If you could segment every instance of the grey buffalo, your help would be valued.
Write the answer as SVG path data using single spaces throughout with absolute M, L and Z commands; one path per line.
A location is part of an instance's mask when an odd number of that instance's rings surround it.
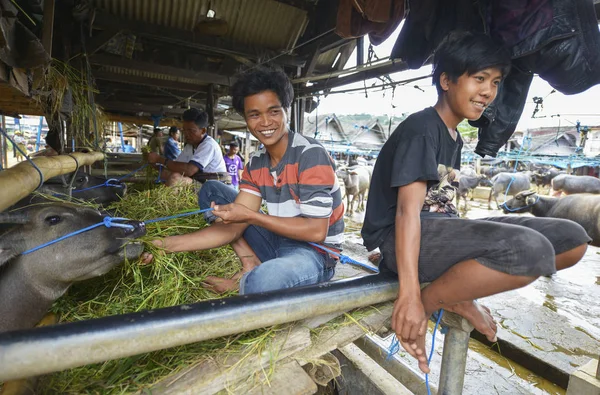
M 103 275 L 126 259 L 136 259 L 141 253 L 144 247 L 138 243 L 127 244 L 133 239 L 145 234 L 144 224 L 137 221 L 127 221 L 134 228 L 130 229 L 101 226 L 27 254 L 22 254 L 35 247 L 80 229 L 102 222 L 105 216 L 97 210 L 68 203 L 54 203 L 32 206 L 11 212 L 0 213 L 0 332 L 33 327 L 42 318 L 54 301 L 64 294 L 72 283 Z
M 565 174 L 566 173 L 555 168 L 538 168 L 532 172 L 531 181 L 534 185 L 535 184 L 539 191 L 540 187 L 551 187 L 551 181 L 556 177 L 561 174 Z
M 551 182 L 552 189 L 556 192 L 554 195 L 558 197 L 563 193 L 567 195 L 581 193 L 587 193 L 600 194 L 600 179 L 590 176 L 578 176 L 562 174 L 555 177 Z
M 491 179 L 493 185 L 488 198 L 488 209 L 491 209 L 491 198 L 493 197 L 499 210 L 500 207 L 497 198 L 499 194 L 504 194 L 514 196 L 518 193 L 530 189 L 530 172 L 524 172 L 522 173 L 499 173 Z
M 364 206 L 365 196 L 370 184 L 371 174 L 367 168 L 360 166 L 352 166 L 354 167 L 340 168 L 336 173 L 338 178 L 344 182 L 345 192 L 347 200 L 347 213 L 352 215 L 353 211 L 354 203 L 358 203 L 357 211 L 364 210 Z M 350 196 L 352 196 L 352 200 L 350 200 Z
M 586 194 L 576 194 L 560 198 L 541 196 L 532 191 L 525 191 L 518 194 L 513 198 L 506 202 L 502 207 L 505 213 L 520 213 L 529 212 L 538 217 L 547 217 L 567 219 L 571 220 L 581 225 L 592 239 L 592 246 L 600 247 L 600 195 Z
M 76 173 L 72 173 L 64 176 L 60 176 L 49 179 L 36 191 L 42 194 L 53 196 L 68 197 L 70 188 L 72 197 L 80 200 L 84 200 L 102 205 L 106 205 L 112 202 L 117 201 L 126 194 L 127 189 L 125 184 L 117 180 L 110 180 L 106 186 L 108 180 L 102 177 L 92 176 L 81 170 Z M 36 203 L 47 202 L 47 200 L 39 195 L 32 194 L 18 201 L 12 208 L 22 207 Z
M 469 176 L 463 175 L 461 169 L 461 175 L 459 179 L 459 184 L 456 196 L 457 202 L 457 208 L 459 208 L 461 198 L 465 199 L 464 200 L 464 211 L 468 210 L 468 193 L 474 191 L 472 190 L 478 186 L 491 186 L 490 180 L 484 175 L 479 175 Z M 473 200 L 472 196 L 470 200 Z

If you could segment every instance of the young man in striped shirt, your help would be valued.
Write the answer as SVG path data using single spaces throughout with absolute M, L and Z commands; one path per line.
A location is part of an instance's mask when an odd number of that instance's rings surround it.
M 312 246 L 308 242 L 320 243 L 330 249 L 340 249 L 343 241 L 344 224 L 343 219 L 344 210 L 333 162 L 326 150 L 315 140 L 290 131 L 288 125 L 288 111 L 293 99 L 293 88 L 287 76 L 282 71 L 258 66 L 240 75 L 231 90 L 233 106 L 245 118 L 249 131 L 264 145 L 264 149 L 255 152 L 245 167 L 238 194 L 234 189 L 219 182 L 206 181 L 199 193 L 200 208 L 214 207 L 214 211 L 205 213 L 208 222 L 213 222 L 212 226 L 189 234 L 169 237 L 154 242 L 169 252 L 203 250 L 230 244 L 242 262 L 242 270 L 231 279 L 208 277 L 205 282 L 219 293 L 239 288 L 241 294 L 249 294 L 318 283 L 332 279 L 336 260 L 324 251 Z M 262 200 L 266 201 L 268 215 L 260 211 Z

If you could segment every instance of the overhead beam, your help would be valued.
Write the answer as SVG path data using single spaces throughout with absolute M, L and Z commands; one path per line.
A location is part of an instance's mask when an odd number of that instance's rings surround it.
M 232 40 L 221 37 L 202 35 L 197 34 L 191 31 L 173 28 L 156 24 L 152 24 L 137 20 L 123 18 L 118 16 L 98 11 L 93 24 L 97 27 L 107 29 L 116 29 L 130 32 L 136 34 L 154 38 L 159 41 L 166 42 L 233 57 L 241 57 L 256 60 L 271 55 L 278 55 L 272 50 L 255 46 L 243 45 Z M 275 58 L 274 62 L 280 64 L 294 66 L 303 66 L 305 62 L 297 57 L 289 55 L 280 55 Z
M 366 69 L 344 77 L 326 79 L 326 82 L 318 83 L 313 84 L 313 85 L 302 90 L 301 94 L 306 94 L 315 93 L 323 90 L 330 89 L 377 77 L 384 75 L 407 70 L 408 66 L 406 62 L 398 61 L 389 63 L 385 63 L 380 67 Z
M 94 77 L 99 80 L 104 80 L 123 83 L 125 84 L 142 85 L 154 87 L 161 87 L 167 89 L 171 88 L 183 91 L 196 92 L 206 90 L 206 84 L 191 84 L 182 82 L 136 76 L 121 74 L 98 70 L 92 72 Z
M 309 1 L 303 0 L 275 0 L 276 2 L 284 4 L 300 9 L 304 11 L 310 12 L 314 11 L 316 7 L 315 3 Z
M 106 29 L 92 37 L 86 44 L 86 54 L 91 55 L 98 51 L 101 47 L 107 43 L 115 36 L 120 32 L 120 30 L 110 29 Z
M 152 63 L 127 59 L 106 54 L 96 54 L 89 59 L 91 64 L 106 66 L 113 66 L 153 73 L 163 74 L 176 77 L 199 80 L 207 84 L 211 83 L 230 86 L 230 78 L 221 74 L 204 71 L 197 71 Z

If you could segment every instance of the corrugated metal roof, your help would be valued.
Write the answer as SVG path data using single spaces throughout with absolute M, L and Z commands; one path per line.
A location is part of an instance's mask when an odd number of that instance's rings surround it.
M 95 6 L 112 14 L 126 18 L 185 30 L 193 31 L 199 21 L 204 20 L 209 9 L 209 5 L 215 12 L 215 18 L 227 21 L 228 25 L 228 32 L 226 36 L 241 44 L 256 45 L 275 50 L 288 50 L 292 48 L 304 30 L 308 22 L 306 11 L 272 0 L 121 0 L 94 0 Z
M 194 79 L 179 77 L 174 75 L 157 73 L 150 72 L 133 69 L 126 68 L 113 66 L 102 66 L 99 70 L 105 71 L 117 74 L 142 77 L 150 79 L 155 79 L 169 81 L 175 81 L 179 82 L 192 84 L 197 85 L 207 85 L 206 81 Z

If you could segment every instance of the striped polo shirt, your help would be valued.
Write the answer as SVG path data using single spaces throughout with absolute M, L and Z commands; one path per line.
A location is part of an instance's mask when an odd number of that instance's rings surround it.
M 266 201 L 268 214 L 281 217 L 329 218 L 329 227 L 327 236 L 324 244 L 340 250 L 343 242 L 344 224 L 343 220 L 344 208 L 333 161 L 323 146 L 314 139 L 289 131 L 288 140 L 288 146 L 282 159 L 275 167 L 271 167 L 269 155 L 264 148 L 254 153 L 245 168 L 240 186 L 240 190 L 259 196 Z

